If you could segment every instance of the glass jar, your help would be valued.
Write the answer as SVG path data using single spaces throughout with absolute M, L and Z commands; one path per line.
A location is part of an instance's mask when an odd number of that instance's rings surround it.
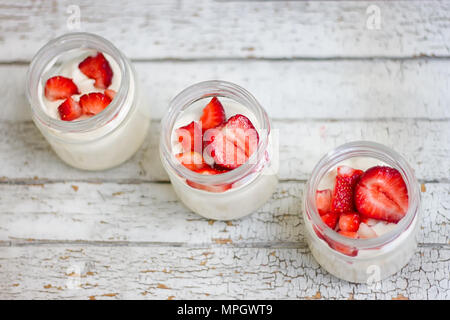
M 171 101 L 169 110 L 162 120 L 161 127 L 160 154 L 163 165 L 169 176 L 170 180 L 177 195 L 186 206 L 198 214 L 210 219 L 227 220 L 239 218 L 251 213 L 260 207 L 270 198 L 278 183 L 277 170 L 277 154 L 274 150 L 274 145 L 268 115 L 252 95 L 240 86 L 224 81 L 206 81 L 191 86 L 181 92 Z M 172 137 L 173 132 L 177 127 L 177 120 L 197 106 L 205 106 L 213 96 L 220 98 L 227 114 L 227 99 L 240 105 L 243 111 L 249 115 L 259 135 L 259 140 L 257 148 L 245 163 L 235 169 L 222 174 L 210 175 L 203 175 L 190 170 L 179 163 L 175 156 Z M 213 192 L 208 190 L 213 190 L 225 185 L 231 185 L 231 189 L 221 192 Z M 206 186 L 206 190 L 191 187 L 192 183 L 199 185 Z
M 394 151 L 387 147 L 378 143 L 363 141 L 358 141 L 342 145 L 325 155 L 314 168 L 311 177 L 307 183 L 304 195 L 304 207 L 303 214 L 306 239 L 313 255 L 319 264 L 330 273 L 337 277 L 351 282 L 373 284 L 399 271 L 412 257 L 417 247 L 417 236 L 419 228 L 420 210 L 420 190 L 413 171 L 404 158 Z M 409 202 L 407 213 L 392 230 L 375 238 L 365 239 L 354 239 L 343 236 L 325 225 L 319 214 L 316 205 L 316 192 L 323 177 L 343 161 L 357 157 L 373 158 L 396 169 L 401 173 L 407 187 Z M 349 254 L 344 254 L 332 248 L 338 248 Z
M 150 121 L 149 110 L 139 94 L 137 79 L 135 72 L 129 60 L 115 46 L 105 39 L 96 35 L 87 33 L 72 33 L 64 35 L 49 42 L 36 54 L 31 63 L 28 71 L 26 87 L 27 96 L 31 107 L 33 121 L 50 144 L 58 156 L 68 164 L 79 169 L 92 170 L 103 170 L 119 165 L 131 157 L 141 145 L 147 133 Z M 63 121 L 50 115 L 46 112 L 43 98 L 43 90 L 46 80 L 54 75 L 54 70 L 70 57 L 76 57 L 87 50 L 93 50 L 101 52 L 110 57 L 120 72 L 120 85 L 112 102 L 100 113 L 87 119 L 72 121 Z

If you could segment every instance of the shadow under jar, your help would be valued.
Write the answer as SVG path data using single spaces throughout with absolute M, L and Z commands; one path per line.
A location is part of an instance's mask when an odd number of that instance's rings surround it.
M 325 155 L 316 165 L 306 186 L 304 197 L 304 205 L 303 216 L 305 224 L 305 236 L 311 251 L 318 263 L 330 273 L 341 279 L 351 282 L 373 284 L 395 273 L 405 266 L 413 255 L 417 247 L 417 236 L 420 223 L 420 190 L 413 171 L 404 158 L 386 146 L 376 143 L 365 141 L 358 141 L 342 145 Z M 373 238 L 361 238 L 353 239 L 342 235 L 328 227 L 322 220 L 316 205 L 316 193 L 323 178 L 332 170 L 345 161 L 350 161 L 362 158 L 378 161 L 383 165 L 391 166 L 399 171 L 406 185 L 408 194 L 408 208 L 405 215 L 392 230 Z
M 183 203 L 194 212 L 209 219 L 225 220 L 236 219 L 252 213 L 259 208 L 270 198 L 278 183 L 276 159 L 278 155 L 274 151 L 269 118 L 265 111 L 251 94 L 240 86 L 224 81 L 206 81 L 191 86 L 181 92 L 171 101 L 169 110 L 162 120 L 160 147 L 160 154 L 163 165 L 168 174 L 174 190 Z M 176 159 L 173 132 L 181 125 L 187 125 L 183 121 L 192 112 L 196 114 L 210 101 L 212 97 L 217 97 L 222 103 L 227 117 L 235 115 L 235 111 L 248 117 L 252 122 L 259 136 L 257 148 L 245 163 L 235 169 L 221 174 L 205 175 L 190 170 L 184 166 Z M 221 192 L 206 191 L 220 189 L 223 185 L 232 186 Z M 203 188 L 196 188 L 191 185 L 205 186 Z
M 149 109 L 139 93 L 137 80 L 135 72 L 130 62 L 115 46 L 105 39 L 96 35 L 87 33 L 72 33 L 64 35 L 49 42 L 36 54 L 31 63 L 28 71 L 26 89 L 29 102 L 31 106 L 33 121 L 50 144 L 58 156 L 66 163 L 76 168 L 87 170 L 102 170 L 114 167 L 126 161 L 136 152 L 145 139 L 150 121 Z M 70 121 L 63 121 L 56 117 L 50 115 L 43 100 L 43 89 L 48 79 L 56 75 L 57 70 L 76 57 L 88 52 L 100 52 L 109 57 L 117 68 L 115 72 L 120 73 L 120 84 L 112 101 L 103 111 L 86 119 Z

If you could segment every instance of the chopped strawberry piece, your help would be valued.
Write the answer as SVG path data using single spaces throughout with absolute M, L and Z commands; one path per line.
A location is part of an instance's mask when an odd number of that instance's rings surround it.
M 186 180 L 187 184 L 194 188 L 204 190 L 206 191 L 219 193 L 220 192 L 224 192 L 232 188 L 232 184 L 212 185 L 207 185 L 201 184 L 190 180 Z M 205 168 L 194 170 L 196 172 L 205 175 L 212 175 L 221 174 L 225 172 L 225 171 L 209 167 L 205 167 Z
M 408 208 L 408 193 L 406 185 L 399 171 L 394 168 L 383 166 L 377 166 L 369 169 L 364 173 L 355 188 L 355 202 L 357 210 L 366 217 L 383 220 L 396 223 L 405 216 Z
M 103 93 L 94 92 L 92 93 L 86 94 L 80 97 L 80 105 L 84 114 L 89 115 L 95 115 L 99 113 L 105 109 L 110 103 L 111 99 Z
M 321 216 L 322 219 L 325 224 L 329 227 L 334 230 L 337 224 L 339 218 L 339 214 L 335 212 L 329 212 Z
M 78 118 L 82 115 L 82 111 L 80 106 L 78 102 L 74 101 L 71 97 L 68 97 L 58 108 L 58 110 L 61 120 L 66 121 L 70 121 L 74 120 Z
M 354 209 L 353 200 L 353 189 L 346 178 L 341 177 L 337 176 L 336 179 L 335 185 L 332 202 L 332 211 L 334 212 L 341 213 L 355 210 Z
M 316 193 L 316 204 L 319 214 L 322 215 L 330 211 L 331 211 L 331 205 L 332 193 L 330 189 L 325 189 L 327 190 L 317 190 Z
M 189 152 L 180 153 L 176 155 L 176 157 L 180 163 L 190 170 L 194 171 L 205 168 L 207 166 L 206 165 L 203 158 L 201 154 L 193 151 L 189 151 Z
M 342 213 L 352 211 L 354 211 L 354 189 L 356 184 L 359 180 L 364 171 L 360 170 L 356 170 L 346 166 L 341 166 L 337 168 L 337 173 L 334 191 L 332 202 L 332 210 L 336 212 Z
M 357 240 L 358 236 L 357 232 L 348 231 L 344 231 L 342 230 L 338 232 L 340 234 L 346 237 L 352 238 Z
M 217 127 L 223 124 L 226 120 L 225 111 L 221 103 L 217 97 L 213 97 L 206 107 L 203 109 L 203 113 L 200 119 L 201 125 L 202 123 L 202 128 L 203 132 L 209 129 Z
M 113 100 L 116 94 L 116 92 L 115 91 L 110 89 L 106 89 L 104 92 L 104 94 L 112 100 Z
M 108 88 L 112 81 L 113 73 L 112 69 L 108 61 L 102 53 L 98 52 L 96 56 L 90 56 L 85 59 L 79 64 L 79 68 L 83 74 L 85 74 L 87 77 L 95 80 L 94 86 L 100 89 L 104 89 Z
M 237 114 L 227 120 L 224 128 L 226 132 L 227 139 L 232 141 L 236 146 L 244 150 L 247 157 L 250 157 L 256 149 L 259 141 L 259 137 L 258 133 L 250 120 L 242 114 Z
M 364 172 L 361 170 L 354 169 L 350 167 L 346 166 L 339 166 L 337 169 L 337 176 L 343 177 L 348 179 L 348 182 L 352 185 L 354 185 Z
M 65 99 L 71 97 L 72 95 L 79 94 L 79 90 L 75 84 L 71 79 L 64 77 L 60 76 L 56 76 L 47 80 L 45 87 L 45 95 L 48 100 L 53 101 L 61 99 Z
M 221 167 L 232 170 L 245 163 L 257 148 L 259 137 L 257 132 L 250 120 L 244 116 L 239 114 L 232 117 L 221 127 L 210 129 L 205 132 L 204 139 L 207 142 L 205 150 L 210 156 L 214 158 L 215 164 Z
M 339 222 L 339 227 L 340 231 L 347 232 L 357 232 L 361 221 L 360 220 L 360 215 L 357 213 L 353 212 L 349 212 L 347 213 L 343 213 L 340 215 Z
M 199 126 L 197 122 L 193 121 L 191 123 L 185 126 L 178 128 L 175 132 L 178 138 L 178 140 L 181 144 L 184 151 L 195 151 L 201 153 L 202 151 L 202 131 Z
M 358 250 L 352 247 L 347 246 L 333 241 L 334 242 L 329 243 L 330 247 L 331 247 L 336 250 L 345 255 L 354 257 L 358 254 Z M 358 238 L 358 234 L 356 232 L 340 231 L 338 233 L 346 237 L 356 239 Z

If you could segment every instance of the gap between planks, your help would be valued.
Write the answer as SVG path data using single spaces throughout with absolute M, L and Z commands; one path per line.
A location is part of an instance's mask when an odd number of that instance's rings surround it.
M 185 63 L 187 62 L 192 63 L 199 62 L 197 63 L 210 62 L 245 62 L 250 61 L 277 62 L 288 62 L 292 61 L 303 62 L 318 62 L 322 61 L 326 62 L 353 61 L 366 61 L 370 62 L 377 61 L 390 61 L 394 62 L 409 61 L 448 60 L 450 61 L 450 55 L 414 55 L 410 56 L 364 56 L 360 57 L 346 56 L 311 57 L 305 56 L 295 56 L 287 58 L 267 57 L 215 57 L 193 58 L 171 58 L 173 57 L 162 58 L 130 59 L 132 63 L 165 63 L 169 62 L 178 63 Z M 26 66 L 30 64 L 31 60 L 20 60 L 4 61 L 0 61 L 0 66 Z
M 104 241 L 68 240 L 21 239 L 14 239 L 5 241 L 5 240 L 0 241 L 0 247 L 57 247 L 61 246 L 82 247 L 88 246 L 93 247 L 159 247 L 182 248 L 202 249 L 215 248 L 236 248 L 259 249 L 263 248 L 276 249 L 290 249 L 309 250 L 308 245 L 303 242 L 287 242 L 279 241 L 257 242 L 241 242 L 221 244 L 211 243 L 187 243 L 183 242 L 141 241 Z M 450 243 L 418 243 L 418 248 L 450 249 Z

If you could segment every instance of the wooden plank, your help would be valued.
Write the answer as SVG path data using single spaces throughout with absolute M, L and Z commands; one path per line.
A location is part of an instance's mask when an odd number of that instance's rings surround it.
M 0 251 L 0 298 L 5 299 L 191 299 L 358 299 L 450 299 L 450 289 L 448 276 L 450 253 L 449 248 L 437 248 L 421 247 L 409 263 L 398 273 L 370 288 L 365 284 L 357 285 L 338 280 L 319 267 L 306 248 L 273 249 L 269 248 L 232 248 L 225 246 L 200 248 L 148 247 L 131 246 L 117 247 L 52 246 L 3 247 Z
M 338 1 L 334 2 L 324 1 L 305 2 L 279 1 L 270 2 L 250 1 L 212 1 L 204 0 L 186 3 L 173 0 L 146 1 L 130 0 L 125 5 L 112 2 L 72 1 L 21 1 L 5 0 L 1 5 L 0 61 L 30 60 L 34 53 L 50 39 L 65 33 L 78 30 L 69 22 L 74 13 L 72 5 L 77 5 L 80 11 L 80 30 L 97 33 L 108 38 L 133 59 L 163 59 L 168 57 L 178 59 L 263 57 L 267 58 L 320 57 L 412 56 L 427 55 L 448 55 L 450 38 L 450 5 L 444 1 Z M 381 14 L 379 27 L 372 23 L 377 11 Z
M 204 219 L 193 213 L 179 202 L 170 185 L 165 183 L 120 184 L 108 183 L 97 184 L 68 182 L 39 185 L 0 185 L 0 240 L 17 244 L 43 243 L 59 241 L 89 241 L 106 242 L 111 245 L 117 245 L 123 242 L 143 242 L 155 245 L 175 245 L 208 246 L 223 242 L 236 246 L 273 245 L 300 244 L 305 245 L 303 220 L 301 216 L 303 208 L 302 200 L 305 183 L 295 182 L 281 182 L 270 200 L 259 210 L 246 218 L 229 222 L 221 222 Z M 449 232 L 450 220 L 450 183 L 427 183 L 422 187 L 426 189 L 422 194 L 422 227 L 418 241 L 428 244 L 450 244 Z
M 222 79 L 239 84 L 250 91 L 267 111 L 272 119 L 359 119 L 414 118 L 435 119 L 450 118 L 450 109 L 447 104 L 450 99 L 450 60 L 421 59 L 404 61 L 392 60 L 355 61 L 231 61 L 161 62 L 134 63 L 139 75 L 141 85 L 148 94 L 148 101 L 153 119 L 161 119 L 167 110 L 170 100 L 183 89 L 197 82 L 213 79 Z M 24 94 L 25 77 L 27 65 L 0 65 L 0 101 L 2 105 L 0 112 L 0 120 L 9 121 L 22 121 L 30 119 L 29 105 Z
M 358 120 L 326 121 L 319 120 L 293 121 L 273 121 L 274 131 L 278 129 L 280 160 L 279 177 L 284 180 L 307 180 L 313 168 L 322 156 L 339 145 L 354 140 L 370 140 L 379 142 L 391 147 L 404 156 L 415 170 L 417 178 L 424 181 L 447 181 L 450 174 L 450 127 L 448 121 L 412 120 L 390 120 L 362 121 Z M 43 181 L 59 181 L 63 180 L 124 182 L 137 181 L 167 181 L 167 175 L 162 167 L 159 157 L 159 123 L 153 122 L 147 139 L 140 151 L 130 160 L 117 168 L 106 171 L 94 172 L 85 172 L 68 167 L 52 152 L 51 148 L 32 122 L 23 122 L 15 123 L 3 122 L 0 127 L 0 177 L 9 182 L 25 182 L 36 179 Z

